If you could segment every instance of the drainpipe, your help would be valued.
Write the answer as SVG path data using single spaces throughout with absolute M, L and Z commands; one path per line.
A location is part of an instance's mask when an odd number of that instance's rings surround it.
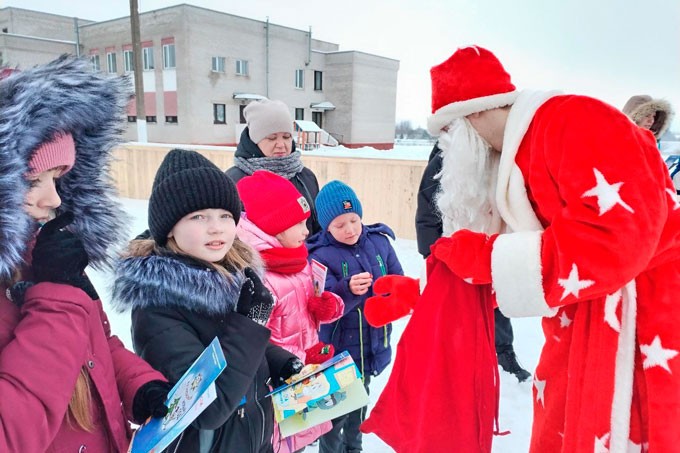
M 313 27 L 309 26 L 308 41 L 308 52 L 307 61 L 305 62 L 305 66 L 309 66 L 309 65 L 311 61 L 311 50 L 312 32 L 312 28 Z
M 265 72 L 266 70 L 265 79 L 265 96 L 269 99 L 269 52 L 270 48 L 269 39 L 269 16 L 267 16 L 265 27 L 266 50 L 265 55 Z
M 76 56 L 80 58 L 80 48 L 79 29 L 78 18 L 74 16 L 74 26 L 76 42 Z

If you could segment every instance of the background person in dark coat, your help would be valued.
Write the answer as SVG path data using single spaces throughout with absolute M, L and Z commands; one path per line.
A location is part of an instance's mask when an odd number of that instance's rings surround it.
M 173 150 L 164 159 L 155 178 L 149 203 L 149 225 L 152 238 L 132 241 L 126 257 L 118 264 L 113 294 L 114 300 L 122 308 L 132 308 L 132 333 L 135 350 L 172 382 L 176 382 L 212 340 L 218 336 L 228 365 L 216 382 L 217 399 L 203 412 L 171 447 L 168 451 L 192 453 L 207 451 L 255 453 L 271 453 L 274 419 L 271 400 L 263 397 L 269 392 L 269 384 L 276 386 L 302 368 L 302 362 L 292 354 L 269 343 L 270 331 L 265 326 L 273 305 L 273 298 L 259 279 L 263 272 L 257 253 L 236 238 L 235 233 L 241 210 L 241 202 L 233 182 L 210 161 L 194 151 Z
M 436 143 L 431 153 L 420 183 L 417 200 L 417 207 L 415 220 L 416 228 L 418 251 L 426 259 L 430 254 L 430 248 L 442 235 L 443 231 L 442 220 L 436 204 L 436 195 L 439 189 L 439 182 L 436 177 L 442 170 L 442 152 Z M 495 329 L 495 344 L 498 361 L 504 371 L 515 375 L 520 383 L 526 380 L 532 375 L 519 365 L 513 346 L 514 335 L 510 319 L 505 317 L 497 307 L 494 311 Z
M 267 170 L 279 175 L 290 181 L 305 198 L 311 207 L 311 214 L 306 224 L 311 236 L 321 230 L 314 202 L 319 190 L 319 185 L 316 177 L 310 169 L 304 166 L 301 160 L 301 153 L 297 150 L 293 138 L 293 122 L 288 106 L 280 101 L 265 100 L 251 103 L 244 109 L 244 114 L 247 124 L 241 135 L 234 158 L 234 166 L 225 171 L 235 184 L 245 176 L 251 175 L 258 170 Z
M 329 324 L 322 324 L 319 339 L 325 343 L 332 343 L 336 351 L 348 350 L 361 372 L 367 392 L 371 377 L 379 375 L 391 361 L 390 335 L 392 330 L 391 323 L 377 329 L 368 324 L 364 315 L 365 300 L 373 294 L 373 281 L 379 277 L 390 274 L 403 275 L 403 271 L 388 237 L 395 238 L 393 231 L 384 224 L 365 225 L 361 224 L 362 208 L 360 202 L 351 188 L 339 181 L 331 181 L 322 188 L 316 200 L 320 221 L 323 231 L 308 240 L 310 258 L 317 260 L 328 267 L 325 289 L 339 295 L 343 300 L 345 305 L 343 318 Z M 362 451 L 362 440 L 359 426 L 364 420 L 366 411 L 365 407 L 333 420 L 333 429 L 319 439 L 319 453 L 353 453 Z

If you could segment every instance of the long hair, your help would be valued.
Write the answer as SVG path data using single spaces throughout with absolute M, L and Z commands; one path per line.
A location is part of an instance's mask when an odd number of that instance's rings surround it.
M 214 269 L 230 281 L 232 281 L 234 272 L 243 272 L 247 267 L 260 266 L 261 262 L 259 255 L 253 248 L 246 244 L 236 236 L 233 243 L 222 260 L 214 263 L 201 260 L 189 255 L 180 249 L 173 237 L 170 237 L 165 246 L 160 246 L 152 239 L 140 239 L 132 241 L 129 245 L 124 257 L 140 256 L 147 256 L 153 254 L 164 255 L 170 252 L 178 255 L 189 256 L 193 259 L 200 262 L 206 266 Z
M 66 417 L 67 421 L 71 426 L 76 425 L 80 428 L 88 432 L 93 432 L 95 429 L 94 421 L 92 419 L 91 408 L 92 404 L 91 383 L 87 370 L 83 367 L 80 371 L 73 393 L 70 400 Z

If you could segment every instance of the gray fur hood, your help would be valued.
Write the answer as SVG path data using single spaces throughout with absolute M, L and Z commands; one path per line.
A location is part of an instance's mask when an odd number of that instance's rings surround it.
M 655 119 L 650 129 L 654 134 L 657 140 L 664 134 L 669 127 L 674 116 L 674 112 L 669 102 L 663 99 L 654 99 L 650 96 L 646 95 L 637 95 L 631 97 L 626 103 L 622 111 L 634 121 L 638 126 L 645 117 L 651 114 L 655 114 Z
M 93 73 L 89 61 L 65 55 L 49 63 L 14 73 L 0 81 L 0 197 L 2 204 L 0 211 L 0 279 L 8 278 L 21 263 L 37 225 L 23 209 L 24 199 L 29 187 L 23 176 L 28 172 L 30 159 L 33 151 L 57 132 L 68 132 L 72 134 L 76 145 L 75 163 L 71 171 L 58 180 L 57 190 L 63 202 L 57 212 L 73 211 L 75 215 L 73 230 L 83 241 L 93 266 L 99 268 L 112 262 L 115 251 L 110 247 L 126 238 L 124 212 L 115 198 L 114 185 L 109 173 L 113 147 L 119 143 L 123 124 L 122 120 L 125 107 L 131 96 L 131 87 L 127 78 L 107 76 L 101 73 Z
M 120 312 L 137 308 L 160 307 L 173 307 L 182 308 L 209 316 L 222 315 L 235 309 L 245 277 L 242 272 L 234 273 L 231 281 L 215 270 L 200 265 L 196 262 L 174 255 L 165 256 L 155 255 L 135 256 L 119 260 L 115 268 L 115 280 L 112 293 L 112 306 Z

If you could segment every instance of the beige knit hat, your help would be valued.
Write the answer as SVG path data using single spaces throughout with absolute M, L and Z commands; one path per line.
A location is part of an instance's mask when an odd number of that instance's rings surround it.
M 252 102 L 244 109 L 244 116 L 246 120 L 251 140 L 256 144 L 271 134 L 281 132 L 293 133 L 293 121 L 288 106 L 281 101 L 263 100 L 262 101 Z

